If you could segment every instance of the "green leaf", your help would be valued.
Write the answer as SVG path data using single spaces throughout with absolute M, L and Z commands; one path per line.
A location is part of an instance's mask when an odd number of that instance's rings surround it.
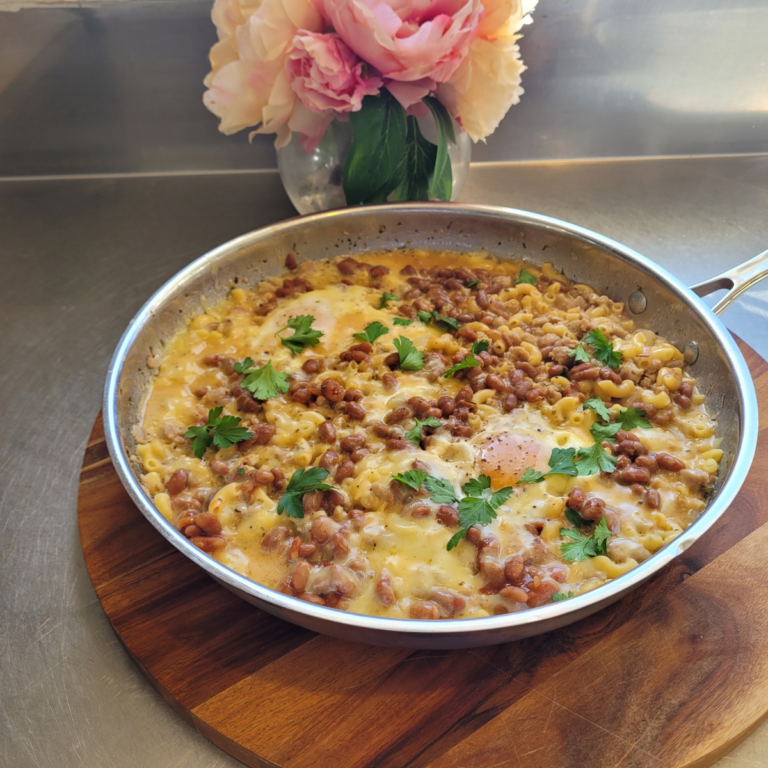
M 394 325 L 401 326 L 406 326 L 410 325 L 413 321 L 411 319 L 401 318 L 402 317 L 398 317 L 393 320 Z
M 405 142 L 405 150 L 400 165 L 400 183 L 391 193 L 391 200 L 396 201 L 429 201 L 429 181 L 434 175 L 437 152 L 437 146 L 426 140 L 421 133 L 417 119 L 413 116 L 407 116 L 407 130 Z
M 565 508 L 565 516 L 568 521 L 577 529 L 584 526 L 588 525 L 590 521 L 589 521 L 584 518 L 575 510 L 571 508 Z
M 353 334 L 353 337 L 370 343 L 374 343 L 376 339 L 383 335 L 387 334 L 389 329 L 381 323 L 376 320 L 365 327 L 364 331 Z
M 277 510 L 278 514 L 284 514 L 288 517 L 303 518 L 304 514 L 302 500 L 305 493 L 317 490 L 330 490 L 332 486 L 320 482 L 328 477 L 329 471 L 318 467 L 301 468 L 293 473 L 283 495 L 278 503 Z
M 591 398 L 584 403 L 583 410 L 591 409 L 596 413 L 599 418 L 606 422 L 610 422 L 610 412 L 604 402 L 598 398 Z
M 566 593 L 554 593 L 552 596 L 552 602 L 557 602 L 565 600 L 574 597 L 574 593 L 570 591 Z
M 618 422 L 609 424 L 602 424 L 596 421 L 589 430 L 592 436 L 597 443 L 604 441 L 615 442 L 615 435 L 621 429 L 621 425 Z
M 495 519 L 498 507 L 505 503 L 513 491 L 513 487 L 505 487 L 496 492 L 489 495 L 485 494 L 481 497 L 467 496 L 460 501 L 458 509 L 459 515 L 459 525 L 466 530 L 474 525 L 487 525 Z
M 434 416 L 429 416 L 426 420 L 421 421 L 417 418 L 414 419 L 415 423 L 414 427 L 405 434 L 406 438 L 419 448 L 421 444 L 422 434 L 421 430 L 423 426 L 437 427 L 441 427 L 442 423 Z
M 425 324 L 429 324 L 432 319 L 432 313 L 420 309 L 417 313 L 417 317 L 421 322 Z
M 652 426 L 644 417 L 646 416 L 646 411 L 639 408 L 621 409 L 617 416 L 617 423 L 621 425 L 621 429 L 628 431 L 638 427 L 648 429 Z
M 611 532 L 607 524 L 607 518 L 603 517 L 595 528 L 592 535 L 596 539 L 599 554 L 607 554 L 607 543 L 611 536 Z
M 241 475 L 245 475 L 245 468 L 241 466 L 236 470 L 236 474 Z
M 476 286 L 480 283 L 480 280 L 472 280 L 466 284 L 466 287 L 470 289 L 474 288 Z
M 251 438 L 253 434 L 246 428 L 238 426 L 241 421 L 240 417 L 229 415 L 221 417 L 224 407 L 220 406 L 209 411 L 207 425 L 189 427 L 185 434 L 186 438 L 192 439 L 191 447 L 197 458 L 202 458 L 208 447 L 212 444 L 219 448 L 226 448 L 237 442 Z
M 537 282 L 537 278 L 532 274 L 523 268 L 520 273 L 519 277 L 515 281 L 514 285 L 521 284 L 530 284 L 535 285 Z
M 427 473 L 421 470 L 410 470 L 405 472 L 392 475 L 393 478 L 416 491 L 419 491 L 427 475 Z
M 448 139 L 455 144 L 455 136 L 451 117 L 443 104 L 433 97 L 426 97 L 423 101 L 431 111 L 436 123 L 439 137 L 433 174 L 429 186 L 429 193 L 435 199 L 445 201 L 450 200 L 452 189 L 452 172 L 447 143 Z
M 379 307 L 379 309 L 387 309 L 389 300 L 397 300 L 399 297 L 389 292 L 384 292 L 382 295 Z
M 454 376 L 458 371 L 469 368 L 480 366 L 480 362 L 475 358 L 473 354 L 469 353 L 462 361 L 454 365 L 445 372 L 444 377 L 447 378 Z
M 573 358 L 579 363 L 588 363 L 590 360 L 589 356 L 585 350 L 583 344 L 580 342 L 575 349 L 569 350 L 568 355 Z
M 606 451 L 599 442 L 589 448 L 582 448 L 578 450 L 577 455 L 579 459 L 577 463 L 578 476 L 586 476 L 595 474 L 601 471 L 612 473 L 615 470 L 617 459 Z
M 315 320 L 314 316 L 308 315 L 302 315 L 290 318 L 288 323 L 275 334 L 290 351 L 295 355 L 300 353 L 304 348 L 316 346 L 323 335 L 321 331 L 315 330 L 311 328 L 312 324 Z M 295 334 L 287 338 L 280 337 L 280 333 L 288 328 L 293 329 Z
M 394 341 L 400 360 L 400 368 L 403 370 L 410 370 L 415 371 L 423 369 L 424 365 L 424 353 L 415 348 L 412 341 L 405 337 L 397 337 Z
M 252 369 L 253 362 L 247 357 L 238 370 L 238 363 L 234 367 L 238 372 L 246 374 L 246 378 L 241 382 L 240 386 L 249 391 L 259 400 L 266 400 L 279 394 L 287 392 L 289 385 L 289 374 L 276 372 L 269 361 L 262 368 Z
M 515 485 L 531 483 L 537 483 L 543 481 L 545 474 L 532 468 L 527 468 L 521 477 L 517 481 Z
M 429 492 L 431 500 L 437 504 L 454 504 L 458 503 L 458 498 L 454 489 L 450 482 L 444 479 L 427 476 L 424 481 L 424 485 Z
M 578 473 L 575 463 L 576 451 L 574 448 L 553 448 L 549 461 L 550 471 L 546 474 L 562 474 L 575 477 Z
M 490 476 L 484 474 L 475 479 L 470 479 L 467 483 L 462 486 L 462 492 L 468 496 L 480 496 L 491 488 L 491 480 Z
M 585 336 L 585 341 L 593 348 L 595 358 L 605 365 L 611 368 L 618 368 L 621 364 L 623 353 L 614 351 L 613 344 L 607 340 L 603 333 L 599 329 L 595 329 Z
M 459 543 L 466 535 L 468 529 L 464 528 L 453 535 L 449 541 L 447 545 L 447 550 L 450 551 L 456 547 Z
M 563 559 L 567 561 L 579 561 L 607 553 L 607 543 L 611 536 L 611 532 L 607 525 L 607 520 L 604 516 L 595 528 L 591 535 L 581 538 L 577 532 L 566 529 L 560 529 L 561 534 L 574 540 L 560 545 Z
M 446 324 L 450 326 L 454 330 L 458 330 L 460 326 L 459 322 L 452 318 L 444 316 L 440 314 L 436 311 L 431 314 L 435 320 Z
M 360 111 L 348 113 L 353 139 L 343 170 L 343 187 L 347 205 L 367 204 L 385 201 L 388 195 L 402 183 L 404 170 L 402 161 L 406 151 L 407 130 L 405 113 L 401 105 L 386 89 L 382 89 L 378 96 L 365 96 Z
M 490 343 L 487 339 L 481 339 L 473 342 L 471 349 L 471 354 L 476 355 L 489 349 Z

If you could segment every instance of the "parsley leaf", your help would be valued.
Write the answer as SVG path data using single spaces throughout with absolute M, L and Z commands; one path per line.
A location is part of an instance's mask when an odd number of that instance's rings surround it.
M 365 327 L 364 331 L 353 334 L 353 337 L 370 343 L 374 343 L 376 339 L 383 335 L 387 334 L 389 329 L 381 323 L 376 320 Z
M 485 491 L 490 490 L 491 484 L 491 478 L 487 475 L 481 475 L 479 478 L 470 480 L 462 486 L 462 492 L 468 496 L 481 496 Z
M 577 532 L 564 529 L 559 530 L 561 534 L 573 540 L 560 545 L 563 559 L 567 561 L 579 561 L 607 553 L 607 542 L 611 534 L 607 526 L 607 519 L 603 517 L 591 535 L 581 538 Z
M 582 448 L 578 450 L 577 455 L 579 459 L 577 466 L 578 476 L 586 476 L 595 474 L 601 471 L 608 472 L 614 472 L 616 465 L 617 459 L 605 450 L 599 442 L 589 448 Z
M 379 309 L 387 309 L 389 300 L 397 300 L 399 297 L 396 295 L 385 291 L 382 295 L 379 307 Z
M 490 342 L 486 339 L 481 339 L 476 341 L 472 343 L 471 352 L 473 354 L 478 354 L 485 351 L 489 350 Z
M 598 398 L 591 398 L 584 403 L 584 410 L 591 408 L 597 415 L 601 419 L 606 422 L 610 422 L 610 413 L 604 402 Z
M 432 318 L 432 313 L 420 309 L 417 313 L 417 318 L 422 322 L 426 324 L 430 323 Z
M 289 387 L 288 374 L 276 372 L 269 361 L 262 368 L 253 368 L 253 360 L 249 356 L 241 363 L 234 363 L 234 369 L 247 377 L 240 383 L 241 387 L 249 391 L 259 400 L 266 400 L 279 394 L 287 392 Z
M 623 353 L 614 351 L 613 344 L 607 340 L 603 333 L 599 329 L 595 329 L 585 336 L 585 341 L 593 348 L 595 358 L 605 365 L 611 368 L 618 368 L 622 361 Z
M 440 504 L 453 504 L 458 503 L 458 498 L 453 487 L 450 482 L 444 479 L 427 476 L 424 481 L 424 485 L 429 492 L 431 500 L 435 503 Z
M 236 471 L 236 474 L 241 475 L 245 475 L 245 471 L 244 467 L 240 466 Z
M 240 417 L 229 415 L 221 417 L 224 407 L 220 406 L 209 411 L 207 424 L 200 426 L 190 426 L 185 434 L 185 438 L 192 439 L 192 449 L 198 459 L 202 458 L 208 447 L 213 444 L 218 448 L 226 448 L 235 443 L 254 437 L 248 429 L 238 426 L 241 421 Z
M 454 330 L 458 330 L 460 326 L 459 322 L 452 318 L 444 316 L 435 311 L 431 314 L 435 320 L 446 324 Z
M 651 424 L 645 419 L 646 411 L 639 408 L 621 409 L 617 416 L 617 421 L 626 432 L 638 427 L 647 429 L 651 428 Z
M 579 363 L 588 363 L 590 360 L 589 356 L 585 350 L 583 344 L 579 343 L 575 349 L 569 350 L 568 355 L 573 358 Z
M 415 348 L 412 341 L 405 337 L 398 337 L 393 341 L 399 355 L 401 369 L 415 371 L 423 369 L 424 365 L 424 353 Z
M 520 273 L 519 277 L 515 281 L 514 285 L 523 284 L 527 284 L 536 285 L 537 279 L 534 275 L 523 268 Z
M 552 595 L 552 602 L 557 602 L 565 600 L 574 597 L 574 593 L 570 591 L 566 593 L 556 593 Z
M 441 427 L 442 423 L 434 416 L 429 416 L 426 420 L 422 421 L 415 417 L 415 426 L 405 434 L 406 438 L 418 447 L 421 445 L 422 434 L 421 430 L 423 426 L 437 427 Z
M 597 444 L 605 440 L 611 442 L 615 442 L 615 435 L 621 428 L 621 424 L 617 422 L 608 424 L 602 424 L 596 421 L 590 429 L 590 432 Z
M 587 520 L 580 515 L 577 511 L 569 507 L 565 509 L 565 516 L 568 521 L 577 529 L 583 526 L 588 525 L 590 521 Z
M 579 472 L 577 466 L 574 462 L 576 455 L 576 449 L 572 448 L 553 448 L 548 462 L 550 467 L 549 471 L 545 473 L 536 470 L 529 467 L 515 484 L 536 483 L 540 482 L 547 476 L 553 474 L 562 474 L 570 476 L 576 476 Z
M 462 488 L 472 487 L 474 491 L 484 487 L 480 495 L 465 496 L 459 503 L 459 524 L 462 529 L 451 538 L 447 546 L 448 551 L 453 549 L 466 534 L 467 530 L 474 525 L 487 525 L 497 517 L 496 510 L 507 501 L 513 490 L 511 486 L 505 487 L 496 492 L 490 491 L 490 480 L 488 476 L 483 475 L 477 480 L 472 480 Z
M 466 284 L 467 289 L 472 289 L 480 283 L 480 280 L 476 279 L 472 280 Z
M 452 366 L 445 372 L 444 377 L 447 378 L 454 376 L 458 371 L 469 368 L 480 366 L 480 362 L 476 359 L 472 353 L 469 353 L 462 361 Z
M 421 470 L 411 470 L 401 473 L 392 475 L 393 478 L 416 491 L 419 491 L 427 475 L 427 473 Z
M 321 331 L 316 330 L 311 327 L 316 318 L 310 315 L 301 315 L 292 318 L 288 321 L 287 325 L 275 334 L 290 351 L 295 355 L 300 353 L 306 347 L 316 346 L 323 335 Z M 279 336 L 286 328 L 290 328 L 294 330 L 294 334 L 290 337 L 286 338 Z
M 320 482 L 326 479 L 329 473 L 327 470 L 317 467 L 301 468 L 293 473 L 283 495 L 278 503 L 277 510 L 278 514 L 284 514 L 288 517 L 297 518 L 304 518 L 302 499 L 305 493 L 317 490 L 329 490 L 332 486 Z
M 402 326 L 406 326 L 410 325 L 413 321 L 409 319 L 398 317 L 393 320 L 394 325 Z
M 532 468 L 527 468 L 521 477 L 517 480 L 516 484 L 538 483 L 544 479 L 545 473 L 536 470 Z

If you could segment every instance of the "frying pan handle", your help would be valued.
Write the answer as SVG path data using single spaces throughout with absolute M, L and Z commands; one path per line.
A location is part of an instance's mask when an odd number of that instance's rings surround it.
M 729 292 L 711 309 L 718 317 L 744 292 L 768 276 L 768 249 L 762 253 L 736 267 L 721 274 L 691 287 L 692 291 L 701 297 L 705 296 L 717 290 L 725 289 Z

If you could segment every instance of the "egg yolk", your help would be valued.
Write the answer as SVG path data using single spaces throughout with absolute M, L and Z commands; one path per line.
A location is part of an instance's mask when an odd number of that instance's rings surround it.
M 530 437 L 507 433 L 490 436 L 478 446 L 476 466 L 480 473 L 491 477 L 493 487 L 498 488 L 514 484 L 524 473 L 527 468 L 533 468 L 542 471 L 548 470 L 547 461 L 549 453 L 539 441 Z

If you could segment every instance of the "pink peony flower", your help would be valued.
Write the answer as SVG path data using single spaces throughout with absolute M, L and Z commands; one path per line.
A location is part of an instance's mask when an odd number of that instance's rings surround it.
M 293 46 L 287 55 L 286 66 L 292 89 L 307 108 L 317 113 L 324 113 L 329 110 L 337 112 L 348 112 L 360 110 L 364 96 L 377 94 L 382 85 L 382 80 L 377 77 L 364 77 L 362 73 L 363 63 L 336 34 L 320 34 L 300 31 L 293 39 Z
M 424 97 L 440 83 L 448 81 L 463 60 L 474 37 L 483 14 L 483 6 L 480 0 L 322 0 L 325 14 L 342 40 L 359 56 L 379 71 L 387 79 L 386 88 L 407 107 Z

